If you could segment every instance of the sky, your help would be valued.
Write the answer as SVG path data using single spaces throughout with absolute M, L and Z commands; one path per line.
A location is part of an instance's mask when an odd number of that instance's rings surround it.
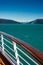
M 43 18 L 43 0 L 0 0 L 0 18 L 9 19 L 21 22 L 26 22 L 31 21 L 36 19 Z

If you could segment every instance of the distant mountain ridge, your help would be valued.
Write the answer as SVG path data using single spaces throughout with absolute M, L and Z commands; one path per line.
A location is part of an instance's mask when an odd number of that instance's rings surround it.
M 0 19 L 0 24 L 7 24 L 5 23 L 10 24 L 19 24 L 21 23 L 13 20 L 5 19 Z
M 29 24 L 43 24 L 43 19 L 36 19 L 36 20 L 29 22 Z
M 43 19 L 37 19 L 33 21 L 28 22 L 24 23 L 26 22 L 18 22 L 13 20 L 5 19 L 0 19 L 0 24 L 43 24 Z

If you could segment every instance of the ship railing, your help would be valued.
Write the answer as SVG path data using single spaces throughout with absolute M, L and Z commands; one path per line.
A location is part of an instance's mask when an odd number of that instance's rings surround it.
M 21 40 L 10 35 L 6 33 L 2 32 L 0 32 L 0 52 L 2 52 L 5 57 L 13 64 L 11 65 L 43 65 L 43 53 L 38 50 L 37 50 L 27 43 Z

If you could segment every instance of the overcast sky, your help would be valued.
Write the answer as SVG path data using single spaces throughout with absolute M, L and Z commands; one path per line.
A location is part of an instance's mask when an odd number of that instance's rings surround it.
M 24 21 L 28 21 L 26 22 L 31 21 L 35 19 L 42 18 L 43 18 L 43 0 L 0 0 L 0 18 L 10 19 L 22 22 Z

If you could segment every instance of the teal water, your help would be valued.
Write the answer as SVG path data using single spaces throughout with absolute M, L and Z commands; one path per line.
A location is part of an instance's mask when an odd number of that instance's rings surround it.
M 31 24 L 33 25 L 27 24 L 22 24 L 24 25 L 20 24 L 16 25 L 18 24 L 0 24 L 0 31 L 2 31 L 14 36 L 15 37 L 16 37 L 26 42 L 40 51 L 43 52 L 43 25 L 42 24 L 40 25 L 36 24 L 38 25 L 33 24 L 35 25 Z

